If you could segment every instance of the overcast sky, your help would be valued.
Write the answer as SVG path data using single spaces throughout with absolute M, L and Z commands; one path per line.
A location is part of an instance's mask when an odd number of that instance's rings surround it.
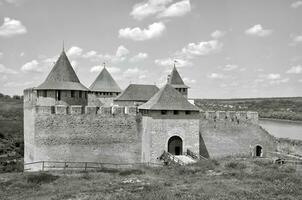
M 302 1 L 292 0 L 159 0 L 138 1 L 134 0 L 0 0 L 0 92 L 7 94 L 21 94 L 24 88 L 37 86 L 43 82 L 62 50 L 62 41 L 65 40 L 65 49 L 80 80 L 83 84 L 89 87 L 101 69 L 104 62 L 120 86 L 124 88 L 130 83 L 156 84 L 160 86 L 165 83 L 167 74 L 172 70 L 173 60 L 177 59 L 176 65 L 186 84 L 190 86 L 189 97 L 212 98 L 258 97 L 285 96 L 302 96 Z

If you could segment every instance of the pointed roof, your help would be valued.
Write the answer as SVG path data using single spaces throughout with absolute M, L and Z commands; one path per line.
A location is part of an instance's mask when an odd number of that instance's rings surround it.
M 139 109 L 158 110 L 178 110 L 195 111 L 199 111 L 199 109 L 195 106 L 190 103 L 182 94 L 175 89 L 169 84 L 167 84 L 162 88 L 147 102 L 139 107 Z
M 175 66 L 174 64 L 174 66 L 170 76 L 168 80 L 168 84 L 172 85 L 173 87 L 182 88 L 189 88 L 189 87 L 185 85 L 182 79 Z
M 130 84 L 119 96 L 117 96 L 115 100 L 120 101 L 148 101 L 153 95 L 159 91 L 159 89 L 157 86 L 153 85 L 134 84 Z
M 68 58 L 64 50 L 63 48 L 63 50 L 57 61 L 44 82 L 35 89 L 48 90 L 77 90 L 86 91 L 88 90 L 85 86 L 81 84 L 73 68 L 70 63 Z
M 105 66 L 103 69 L 89 88 L 92 91 L 109 92 L 120 92 L 122 91 L 106 68 Z

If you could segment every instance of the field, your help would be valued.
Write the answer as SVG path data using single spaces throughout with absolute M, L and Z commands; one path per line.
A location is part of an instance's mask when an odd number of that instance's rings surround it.
M 94 200 L 99 199 L 142 199 L 149 200 L 153 199 L 160 200 L 178 200 L 183 199 L 187 200 L 204 199 L 226 200 L 241 199 L 255 200 L 264 199 L 268 200 L 285 199 L 302 199 L 302 175 L 296 172 L 294 168 L 286 165 L 276 165 L 267 160 L 238 159 L 226 158 L 222 160 L 199 161 L 199 163 L 187 166 L 168 166 L 161 168 L 154 168 L 142 167 L 137 169 L 119 170 L 113 170 L 105 169 L 94 172 L 81 172 L 31 173 L 9 173 L 0 175 L 0 198 L 5 199 L 32 199 L 55 200 L 68 199 L 72 200 L 79 199 L 83 200 L 90 199 Z
M 287 97 L 289 98 L 283 97 L 285 98 L 260 98 L 238 99 L 195 99 L 195 104 L 199 107 L 204 110 L 214 110 L 229 111 L 233 110 L 238 111 L 257 111 L 260 118 L 265 118 L 278 119 L 289 120 L 302 121 L 302 97 Z

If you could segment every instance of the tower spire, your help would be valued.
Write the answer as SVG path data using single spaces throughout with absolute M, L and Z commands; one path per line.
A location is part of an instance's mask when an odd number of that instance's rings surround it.
M 65 50 L 64 41 L 63 39 L 62 48 L 63 53 Z
M 103 67 L 106 68 L 106 64 L 107 63 L 103 62 Z

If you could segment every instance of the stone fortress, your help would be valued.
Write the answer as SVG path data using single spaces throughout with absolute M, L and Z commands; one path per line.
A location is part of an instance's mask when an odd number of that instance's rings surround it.
M 243 112 L 203 111 L 187 100 L 189 87 L 185 85 L 175 66 L 168 77 L 167 82 L 161 89 L 154 85 L 130 84 L 125 90 L 121 89 L 105 67 L 103 69 L 88 89 L 81 84 L 66 55 L 64 49 L 46 79 L 41 85 L 24 90 L 24 135 L 25 151 L 24 156 L 25 170 L 36 171 L 41 169 L 40 161 L 51 162 L 84 162 L 107 163 L 162 163 L 166 161 L 164 154 L 184 162 L 191 159 L 240 155 L 264 157 L 277 149 L 275 139 L 258 125 L 258 112 Z

